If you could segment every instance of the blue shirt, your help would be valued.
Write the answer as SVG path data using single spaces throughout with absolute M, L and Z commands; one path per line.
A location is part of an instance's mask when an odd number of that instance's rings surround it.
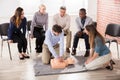
M 55 58 L 61 57 L 63 55 L 64 51 L 64 34 L 62 30 L 62 33 L 57 36 L 54 35 L 51 29 L 48 29 L 46 32 L 45 37 L 45 41 L 44 42 L 48 47 L 49 50 Z M 54 46 L 57 44 L 58 44 L 59 42 L 60 46 L 59 52 L 60 50 L 59 55 L 57 54 L 56 53 L 53 47 Z
M 12 35 L 13 33 L 20 34 L 21 34 L 21 32 L 25 37 L 26 31 L 26 27 L 27 21 L 25 17 L 24 20 L 23 18 L 20 25 L 17 29 L 17 27 L 11 20 L 10 22 L 8 30 L 8 39 L 11 40 L 12 40 Z M 22 32 L 21 31 L 22 29 Z
M 110 51 L 108 47 L 104 44 L 103 43 L 101 38 L 97 36 L 96 35 L 95 42 L 95 49 L 94 49 L 97 54 L 99 54 L 99 56 L 102 56 L 110 53 Z

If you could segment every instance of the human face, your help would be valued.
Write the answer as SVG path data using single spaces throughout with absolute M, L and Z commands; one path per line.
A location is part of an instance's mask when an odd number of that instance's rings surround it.
M 82 19 L 86 17 L 86 13 L 84 11 L 80 11 L 79 16 L 81 17 L 79 18 L 83 18 Z
M 66 11 L 67 10 L 60 9 L 60 16 L 63 17 L 65 15 Z
M 24 11 L 22 11 L 21 14 L 21 19 L 25 18 L 24 17 Z
M 53 33 L 55 36 L 59 36 L 60 33 L 53 31 Z
M 47 9 L 43 6 L 40 7 L 40 12 L 41 14 L 45 14 L 46 10 Z

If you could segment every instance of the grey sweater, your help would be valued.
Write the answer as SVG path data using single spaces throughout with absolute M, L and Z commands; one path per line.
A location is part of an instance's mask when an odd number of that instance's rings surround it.
M 33 31 L 35 26 L 40 25 L 42 25 L 45 31 L 48 29 L 48 13 L 43 14 L 42 15 L 39 11 L 35 13 L 33 17 L 33 19 L 31 25 L 31 34 L 33 37 Z

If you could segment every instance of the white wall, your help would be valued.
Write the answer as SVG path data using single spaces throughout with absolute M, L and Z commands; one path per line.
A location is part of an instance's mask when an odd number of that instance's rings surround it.
M 18 8 L 19 4 L 19 1 L 17 0 L 0 0 L 0 22 L 6 22 L 7 21 L 8 22 L 10 17 L 12 16 L 17 6 Z
M 97 0 L 88 0 L 88 10 L 87 8 L 88 12 L 88 16 L 90 16 L 95 22 L 97 19 Z
M 78 16 L 79 9 L 83 7 L 87 9 L 88 16 L 92 17 L 94 21 L 95 20 L 96 21 L 97 4 L 97 0 L 75 0 L 77 1 L 73 0 L 0 0 L 0 11 L 1 9 L 0 16 L 0 22 L 9 22 L 10 17 L 14 14 L 15 9 L 19 6 L 20 6 L 24 8 L 25 16 L 29 19 L 27 20 L 32 19 L 33 15 L 36 11 L 38 11 L 39 8 L 38 8 L 41 3 L 45 4 L 47 8 L 47 12 L 49 13 L 49 16 L 52 16 L 58 12 L 59 12 L 59 8 L 60 6 L 65 5 L 67 8 L 67 13 L 71 14 L 69 15 L 73 15 L 77 16 L 76 15 Z

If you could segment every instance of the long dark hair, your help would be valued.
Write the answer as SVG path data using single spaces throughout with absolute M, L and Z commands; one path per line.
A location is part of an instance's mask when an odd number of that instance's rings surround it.
M 96 30 L 95 25 L 91 24 L 89 25 L 88 26 L 87 24 L 86 29 L 89 33 L 88 36 L 89 34 L 89 39 L 90 47 L 93 48 L 95 47 L 95 40 L 96 36 L 100 37 L 102 40 L 103 44 L 105 44 L 105 41 L 102 35 Z
M 23 9 L 24 8 L 18 7 L 15 12 L 15 13 L 11 19 L 12 23 L 13 22 L 18 28 L 21 22 L 21 16 Z

